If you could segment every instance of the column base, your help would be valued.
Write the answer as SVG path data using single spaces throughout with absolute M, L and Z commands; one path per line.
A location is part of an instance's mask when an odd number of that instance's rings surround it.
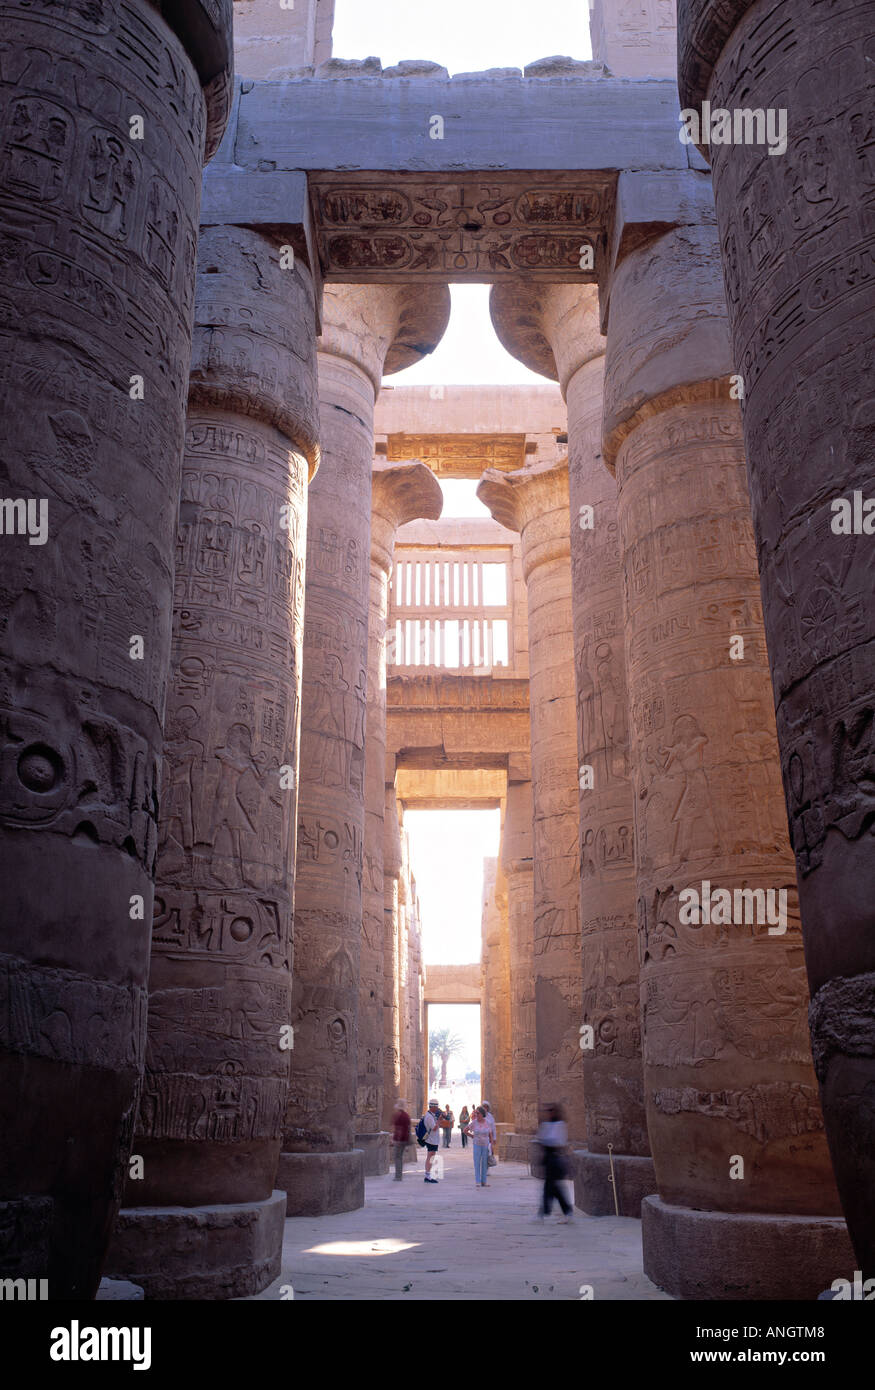
M 844 1219 L 835 1217 L 727 1213 L 699 1210 L 664 1204 L 657 1195 L 648 1195 L 642 1204 L 643 1271 L 656 1285 L 676 1298 L 695 1300 L 814 1300 L 838 1276 L 852 1277 L 855 1259 Z
M 616 1216 L 611 1176 L 611 1156 L 604 1154 L 594 1153 L 585 1148 L 572 1151 L 572 1161 L 576 1207 L 592 1216 Z M 658 1191 L 652 1157 L 614 1153 L 612 1157 L 619 1215 L 640 1219 L 642 1199 Z
M 416 1141 L 405 1146 L 403 1162 L 403 1166 L 418 1166 L 420 1148 Z
M 503 1137 L 499 1149 L 499 1155 L 500 1161 L 509 1162 L 517 1162 L 529 1164 L 531 1160 L 531 1148 L 534 1142 L 534 1135 L 507 1132 Z
M 357 1149 L 361 1149 L 364 1155 L 364 1176 L 377 1176 L 386 1174 L 389 1170 L 390 1162 L 390 1132 L 382 1132 L 374 1133 L 355 1133 L 354 1140 Z
M 357 1209 L 364 1205 L 364 1156 L 361 1148 L 343 1152 L 313 1153 L 281 1153 L 277 1179 L 287 1192 L 286 1214 L 290 1217 L 334 1214 Z
M 275 1191 L 265 1201 L 193 1207 L 174 1206 L 122 1208 L 117 1219 L 105 1265 L 105 1276 L 117 1280 L 127 1280 L 143 1289 L 147 1300 L 224 1300 L 249 1297 L 263 1290 L 280 1275 L 286 1198 L 283 1191 Z

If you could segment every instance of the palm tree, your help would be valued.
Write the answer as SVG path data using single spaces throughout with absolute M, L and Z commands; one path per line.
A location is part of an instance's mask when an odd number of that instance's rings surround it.
M 440 1086 L 444 1088 L 447 1084 L 447 1066 L 451 1057 L 464 1053 L 465 1043 L 458 1035 L 452 1035 L 447 1027 L 430 1033 L 429 1038 L 429 1057 L 437 1056 L 440 1060 L 441 1067 Z

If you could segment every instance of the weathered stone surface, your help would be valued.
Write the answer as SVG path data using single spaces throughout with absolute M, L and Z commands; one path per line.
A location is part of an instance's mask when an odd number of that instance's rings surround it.
M 129 1151 L 142 1058 L 157 811 L 157 778 L 170 632 L 173 539 L 179 484 L 202 163 L 222 133 L 229 89 L 230 3 L 179 5 L 168 22 L 141 0 L 122 7 L 1 4 L 3 63 L 0 78 L 5 143 L 0 182 L 4 273 L 0 304 L 0 410 L 4 423 L 0 470 L 4 497 L 46 506 L 42 550 L 4 526 L 0 685 L 0 846 L 4 899 L 0 939 L 3 1009 L 0 1025 L 0 1192 L 16 1212 L 3 1257 L 49 1279 L 53 1299 L 93 1297 Z M 144 139 L 131 143 L 131 112 L 144 118 Z
M 647 1121 L 661 1199 L 670 1205 L 716 1211 L 831 1216 L 837 1209 L 804 1027 L 805 985 L 795 888 L 781 802 L 755 556 L 747 502 L 740 414 L 723 373 L 728 355 L 712 231 L 676 231 L 631 254 L 620 266 L 612 286 L 605 397 L 605 456 L 616 469 L 625 585 L 625 623 L 636 812 L 636 858 Z M 726 889 L 786 893 L 786 926 L 740 915 L 724 925 L 682 910 L 681 892 Z M 744 1179 L 729 1177 L 738 1158 L 744 1161 Z
M 656 1195 L 645 1196 L 641 1207 L 645 1274 L 659 1287 L 685 1299 L 724 1301 L 777 1300 L 812 1301 L 839 1276 L 836 1271 L 852 1270 L 853 1254 L 845 1221 L 839 1218 L 696 1210 L 667 1204 Z
M 873 181 L 870 54 L 875 36 L 874 9 L 844 0 L 824 10 L 812 0 L 778 0 L 770 6 L 685 0 L 679 5 L 679 75 L 682 105 L 779 109 L 789 112 L 789 145 L 779 158 L 761 143 L 712 148 L 713 180 L 734 355 L 745 386 L 744 430 L 786 801 L 795 853 L 812 1005 L 811 1027 L 831 1154 L 859 1265 L 871 1277 L 875 1272 L 875 1117 L 869 1098 L 875 1085 L 875 1048 L 868 1025 L 861 1037 L 855 1020 L 875 1012 L 875 859 L 872 836 L 873 621 L 873 545 L 869 536 L 836 532 L 835 503 L 875 495 L 875 425 L 871 403 L 875 285 L 871 274 Z M 855 1001 L 844 1021 L 833 1006 L 846 989 Z
M 419 78 L 423 77 L 440 78 L 449 78 L 448 70 L 440 64 L 427 60 L 403 60 L 397 64 L 382 70 L 382 77 L 387 78 Z
M 622 169 L 687 169 L 687 153 L 678 138 L 677 87 L 674 79 L 635 82 L 592 76 L 491 77 L 439 80 L 425 77 L 409 83 L 382 80 L 379 59 L 346 68 L 346 76 L 335 66 L 319 69 L 310 81 L 258 82 L 241 97 L 236 128 L 232 135 L 239 165 L 263 170 L 266 177 L 274 170 L 342 170 L 332 176 L 337 188 L 344 186 L 347 171 L 373 171 L 378 150 L 380 168 L 387 172 L 445 174 L 449 168 L 483 177 L 485 188 L 494 187 L 505 171 L 511 171 L 514 190 L 519 189 L 518 171 L 614 171 Z M 430 120 L 436 112 L 445 118 L 445 140 L 431 139 Z M 574 177 L 559 182 L 574 186 Z
M 674 77 L 676 68 L 675 0 L 593 0 L 590 9 L 590 29 L 594 59 L 606 64 L 613 76 L 639 79 L 647 76 Z
M 364 787 L 373 409 L 385 362 L 397 369 L 434 347 L 449 315 L 448 292 L 426 294 L 418 320 L 414 296 L 403 287 L 327 289 L 319 363 L 323 459 L 309 496 L 305 653 L 295 920 L 295 968 L 293 992 L 294 1053 L 283 1153 L 301 1155 L 294 1172 L 306 1166 L 306 1156 L 350 1154 L 352 1148 L 358 1072 L 356 1049 L 362 918 Z M 297 1190 L 289 1190 L 290 1213 L 296 1210 Z M 345 1190 L 354 1197 L 361 1188 L 353 1181 Z
M 581 990 L 576 720 L 571 601 L 570 539 L 567 460 L 507 474 L 486 471 L 476 493 L 503 525 L 520 532 L 524 572 L 528 594 L 533 822 L 534 957 L 538 1102 L 559 1101 L 566 1109 L 570 1137 L 585 1138 L 582 1061 L 579 1040 Z
M 109 1255 L 110 1264 L 120 1278 L 128 1277 L 152 1300 L 225 1300 L 252 1296 L 269 1285 L 280 1273 L 286 1194 L 275 1190 L 265 1200 L 210 1206 L 146 1206 L 119 1211 Z
M 290 71 L 309 65 L 322 65 L 331 55 L 331 32 L 334 19 L 335 0 L 294 0 L 292 5 L 281 6 L 274 0 L 234 0 L 234 67 L 237 74 L 245 78 L 265 78 L 274 81 L 286 76 Z
M 587 1148 L 573 1151 L 572 1160 L 576 1206 L 591 1216 L 622 1216 L 640 1218 L 642 1199 L 656 1192 L 656 1176 L 652 1158 L 621 1153 L 614 1154 L 592 1151 Z

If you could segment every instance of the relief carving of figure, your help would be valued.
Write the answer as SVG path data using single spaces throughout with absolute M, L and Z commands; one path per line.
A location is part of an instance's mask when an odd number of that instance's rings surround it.
M 260 822 L 259 813 L 265 774 L 252 752 L 252 731 L 245 725 L 237 723 L 230 726 L 224 746 L 215 750 L 215 758 L 219 765 L 218 781 L 215 786 L 213 800 L 213 843 L 214 855 L 212 870 L 215 880 L 225 886 L 258 886 L 249 877 L 249 848 L 255 848 Z M 220 859 L 233 870 L 219 869 Z

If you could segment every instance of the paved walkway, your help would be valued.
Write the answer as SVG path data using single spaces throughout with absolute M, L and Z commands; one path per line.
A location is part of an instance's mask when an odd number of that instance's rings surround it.
M 417 1169 L 406 1167 L 401 1185 L 390 1175 L 366 1179 L 365 1207 L 342 1215 L 286 1220 L 282 1277 L 257 1297 L 261 1300 L 279 1300 L 283 1286 L 294 1288 L 294 1300 L 579 1300 L 581 1285 L 590 1285 L 597 1300 L 668 1299 L 643 1275 L 640 1222 L 629 1218 L 590 1218 L 576 1211 L 569 1226 L 558 1223 L 558 1209 L 547 1222 L 533 1220 L 541 1187 L 522 1164 L 500 1164 L 491 1170 L 487 1188 L 475 1188 L 470 1148 L 463 1152 L 457 1143 L 442 1152 L 445 1178 L 436 1186 L 424 1184 L 424 1153 Z

